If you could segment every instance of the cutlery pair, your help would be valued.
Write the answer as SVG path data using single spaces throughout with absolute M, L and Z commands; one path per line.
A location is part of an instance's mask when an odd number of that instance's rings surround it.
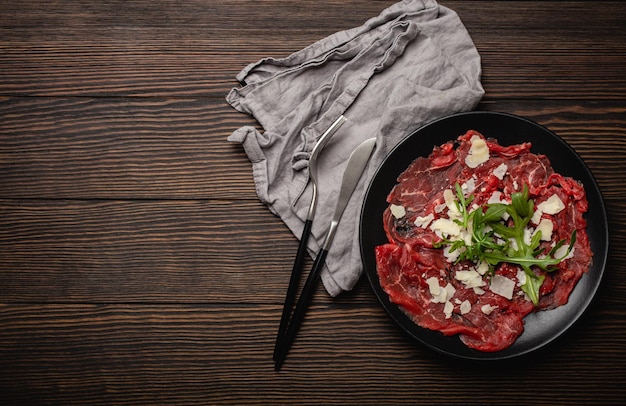
M 322 136 L 314 147 L 309 162 L 309 174 L 313 187 L 313 194 L 308 214 L 294 263 L 285 301 L 273 356 L 276 371 L 280 369 L 290 347 L 292 345 L 311 300 L 327 255 L 337 230 L 341 217 L 369 159 L 376 143 L 376 138 L 370 138 L 358 146 L 351 154 L 344 172 L 340 190 L 334 213 L 321 248 L 316 257 L 294 310 L 290 320 L 289 316 L 295 300 L 296 291 L 300 277 L 308 240 L 317 204 L 317 158 L 321 150 L 337 130 L 347 119 L 341 115 Z

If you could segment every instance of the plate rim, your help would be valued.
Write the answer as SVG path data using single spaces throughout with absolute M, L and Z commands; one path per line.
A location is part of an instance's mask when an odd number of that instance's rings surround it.
M 609 230 L 606 209 L 601 191 L 593 174 L 580 155 L 562 138 L 546 127 L 528 118 L 509 113 L 496 111 L 467 111 L 444 116 L 426 123 L 409 133 L 389 151 L 376 169 L 366 189 L 359 219 L 359 244 L 362 263 L 370 285 L 378 301 L 395 323 L 411 337 L 427 347 L 447 356 L 471 360 L 501 360 L 520 357 L 546 346 L 561 336 L 574 325 L 588 308 L 598 292 L 605 271 L 609 248 Z M 592 267 L 599 263 L 599 267 L 593 268 L 594 276 L 587 291 L 588 295 L 578 302 L 569 320 L 565 320 L 561 326 L 546 339 L 516 351 L 515 343 L 506 349 L 496 352 L 484 352 L 473 350 L 461 343 L 457 335 L 445 337 L 442 333 L 418 326 L 403 313 L 399 306 L 391 302 L 380 285 L 374 263 L 374 269 L 367 263 L 365 250 L 371 248 L 365 246 L 365 228 L 368 205 L 376 182 L 390 160 L 411 140 L 418 134 L 452 120 L 470 120 L 480 117 L 497 117 L 501 120 L 510 120 L 524 123 L 538 131 L 548 134 L 552 137 L 551 142 L 555 142 L 566 148 L 577 161 L 573 167 L 580 167 L 586 176 L 585 182 L 591 183 L 595 204 L 594 209 L 602 219 L 600 252 L 594 252 Z M 463 353 L 447 349 L 435 345 L 415 332 L 432 335 L 441 335 L 441 341 L 455 339 L 464 349 Z M 569 303 L 556 309 L 532 313 L 524 318 L 526 331 L 526 322 L 535 320 L 538 314 L 558 311 L 573 305 Z M 377 193 L 386 201 L 386 197 L 397 181 L 389 186 L 389 191 Z M 430 140 L 425 141 L 430 150 L 439 144 Z M 460 134 L 448 134 L 447 140 L 455 140 Z M 550 152 L 543 153 L 552 161 Z M 424 154 L 415 154 L 412 159 L 416 159 Z M 572 292 L 571 297 L 580 284 L 580 280 Z M 485 134 L 486 136 L 498 139 L 495 135 Z M 593 272 L 589 272 L 582 277 L 587 276 Z M 382 218 L 379 224 L 382 228 Z M 519 139 L 518 143 L 525 142 Z M 585 183 L 585 189 L 589 186 Z M 524 332 L 518 339 L 524 336 Z M 588 197 L 590 192 L 586 191 Z M 408 320 L 410 325 L 406 326 Z

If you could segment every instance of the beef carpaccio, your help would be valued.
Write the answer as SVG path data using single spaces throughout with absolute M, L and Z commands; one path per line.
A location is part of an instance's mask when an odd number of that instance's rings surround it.
M 554 172 L 547 157 L 532 153 L 530 143 L 503 146 L 471 129 L 454 141 L 436 147 L 428 157 L 417 158 L 398 178 L 398 182 L 387 197 L 388 206 L 383 215 L 384 227 L 389 243 L 376 247 L 376 264 L 380 283 L 392 302 L 398 305 L 417 325 L 449 335 L 459 334 L 462 342 L 469 347 L 484 352 L 500 351 L 512 345 L 524 330 L 524 317 L 534 311 L 549 310 L 567 303 L 570 294 L 581 277 L 589 270 L 592 256 L 583 215 L 587 210 L 587 201 L 582 183 Z M 470 258 L 463 254 L 472 243 L 471 215 L 467 231 L 462 228 L 464 203 L 468 204 L 466 215 L 471 209 L 485 212 L 489 206 L 512 207 L 513 196 L 521 196 L 524 192 L 532 210 L 523 229 L 524 243 L 499 234 L 490 227 L 483 227 L 481 233 L 502 245 L 502 252 L 514 252 L 520 245 L 533 246 L 533 255 L 541 265 L 545 258 L 561 259 L 544 268 L 535 264 L 525 268 L 518 263 L 489 259 L 495 255 L 486 248 L 483 259 Z M 511 217 L 501 210 L 500 227 L 513 227 Z M 534 299 L 528 296 L 534 282 Z M 452 249 L 455 238 L 458 246 Z

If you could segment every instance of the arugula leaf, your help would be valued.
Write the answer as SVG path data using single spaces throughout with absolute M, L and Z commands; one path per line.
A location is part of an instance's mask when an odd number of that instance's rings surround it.
M 500 203 L 495 204 L 491 204 L 487 206 L 487 210 L 482 214 L 482 221 L 486 223 L 496 222 L 500 220 L 502 216 L 506 211 L 507 205 Z M 482 213 L 480 210 L 474 210 L 477 212 Z
M 538 305 L 539 299 L 539 291 L 545 279 L 545 275 L 538 276 L 534 274 L 534 277 L 528 277 L 528 271 L 525 270 L 527 276 L 525 283 L 520 287 L 529 297 L 535 305 Z
M 529 189 L 527 185 L 524 185 L 524 188 L 522 192 L 517 192 L 511 194 L 512 205 L 515 210 L 520 216 L 525 217 L 532 216 L 534 206 L 534 202 L 529 199 Z
M 497 264 L 506 262 L 518 265 L 523 269 L 526 275 L 525 281 L 521 288 L 529 297 L 536 306 L 539 302 L 539 291 L 546 276 L 536 274 L 532 268 L 536 267 L 544 271 L 551 271 L 570 254 L 576 240 L 576 230 L 572 233 L 567 251 L 563 256 L 559 257 L 554 256 L 558 249 L 564 245 L 567 240 L 561 240 L 545 255 L 540 246 L 541 238 L 541 231 L 536 232 L 532 237 L 530 243 L 526 243 L 524 236 L 526 228 L 534 212 L 534 202 L 530 197 L 528 185 L 524 185 L 523 191 L 511 194 L 511 204 L 501 203 L 488 204 L 470 211 L 469 206 L 474 199 L 474 194 L 466 197 L 457 181 L 455 185 L 457 200 L 456 205 L 463 218 L 455 221 L 471 235 L 471 242 L 467 242 L 464 238 L 453 240 L 446 239 L 433 245 L 437 248 L 448 244 L 450 252 L 459 251 L 457 262 L 464 260 L 470 260 L 476 263 L 487 262 L 490 266 L 492 272 Z M 506 212 L 510 218 L 506 223 L 502 219 Z

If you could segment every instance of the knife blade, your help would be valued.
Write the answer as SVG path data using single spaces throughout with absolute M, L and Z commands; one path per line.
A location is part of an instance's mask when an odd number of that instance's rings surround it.
M 275 360 L 275 370 L 279 370 L 290 348 L 293 343 L 311 300 L 327 255 L 339 225 L 340 220 L 366 166 L 376 143 L 376 138 L 370 138 L 359 145 L 351 154 L 343 176 L 339 194 L 334 213 L 321 249 L 316 257 L 312 268 L 308 276 L 284 336 L 278 345 Z

